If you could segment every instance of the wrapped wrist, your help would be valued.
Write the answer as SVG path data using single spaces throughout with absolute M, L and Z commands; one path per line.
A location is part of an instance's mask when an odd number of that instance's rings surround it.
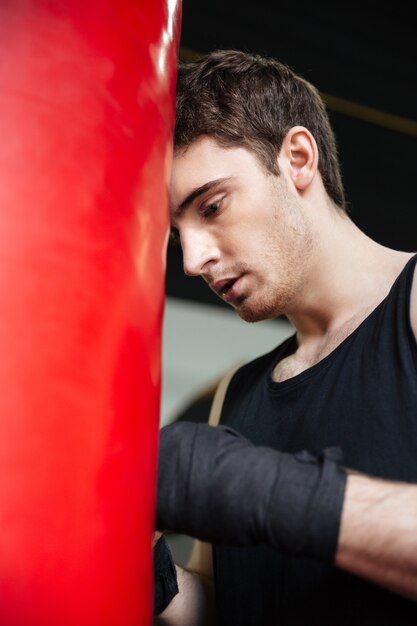
M 163 535 L 157 542 L 154 548 L 154 616 L 161 614 L 179 591 L 177 581 L 176 569 L 167 541 Z
M 237 432 L 225 426 L 212 427 L 207 425 L 182 422 L 165 427 L 161 432 L 158 490 L 157 524 L 159 529 L 182 532 L 209 542 L 239 546 L 267 543 L 285 551 L 333 562 L 336 553 L 346 481 L 346 474 L 339 464 L 341 454 L 335 454 L 335 449 L 327 449 L 317 459 L 304 451 L 294 455 L 263 446 L 255 446 Z

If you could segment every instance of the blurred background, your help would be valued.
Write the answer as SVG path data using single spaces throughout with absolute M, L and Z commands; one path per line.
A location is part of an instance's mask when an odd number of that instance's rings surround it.
M 349 211 L 354 222 L 371 237 L 384 245 L 408 251 L 417 250 L 417 100 L 416 77 L 417 41 L 411 3 L 401 1 L 388 4 L 363 0 L 359 3 L 318 1 L 314 3 L 305 1 L 239 0 L 184 0 L 180 59 L 187 61 L 218 48 L 233 48 L 274 57 L 290 66 L 319 89 L 325 101 L 337 139 Z M 162 424 L 180 418 L 203 420 L 207 418 L 215 385 L 224 372 L 234 365 L 248 360 L 271 349 L 292 331 L 287 321 L 283 319 L 252 325 L 243 322 L 197 278 L 190 278 L 183 275 L 181 250 L 177 245 L 169 248 L 167 270 L 167 301 L 164 332 L 164 376 L 162 406 Z M 172 537 L 175 556 L 185 563 L 189 545 Z

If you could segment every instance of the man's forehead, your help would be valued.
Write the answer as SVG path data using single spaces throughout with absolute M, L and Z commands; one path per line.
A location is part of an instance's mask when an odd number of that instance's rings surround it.
M 221 167 L 220 163 L 227 162 L 230 160 L 232 149 L 225 148 L 213 139 L 209 137 L 203 137 L 196 140 L 184 149 L 180 150 L 174 154 L 173 165 L 173 177 L 175 182 L 184 175 L 197 178 L 191 182 L 194 184 L 202 184 L 206 181 L 196 177 L 207 175 L 208 179 L 214 178 L 213 174 Z
M 216 181 L 224 181 L 239 177 L 242 159 L 253 158 L 245 148 L 237 147 L 225 148 L 213 139 L 205 136 L 195 141 L 185 150 L 181 150 L 174 156 L 170 186 L 170 198 L 171 210 L 176 211 L 188 196 L 195 190 L 199 189 Z

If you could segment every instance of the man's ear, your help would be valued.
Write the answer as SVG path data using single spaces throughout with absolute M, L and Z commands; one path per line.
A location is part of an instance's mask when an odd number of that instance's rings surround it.
M 317 170 L 318 164 L 318 150 L 316 142 L 309 130 L 301 126 L 295 126 L 289 130 L 283 141 L 279 157 L 279 164 L 281 169 L 284 166 L 294 185 L 300 191 L 305 190 L 311 183 Z

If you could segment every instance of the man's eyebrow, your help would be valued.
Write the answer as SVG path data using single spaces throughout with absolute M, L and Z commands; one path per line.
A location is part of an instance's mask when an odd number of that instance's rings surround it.
M 179 205 L 178 208 L 173 210 L 172 215 L 174 218 L 179 216 L 193 203 L 196 198 L 219 185 L 231 179 L 231 177 L 225 177 L 216 179 L 209 181 L 203 185 L 192 190 Z

